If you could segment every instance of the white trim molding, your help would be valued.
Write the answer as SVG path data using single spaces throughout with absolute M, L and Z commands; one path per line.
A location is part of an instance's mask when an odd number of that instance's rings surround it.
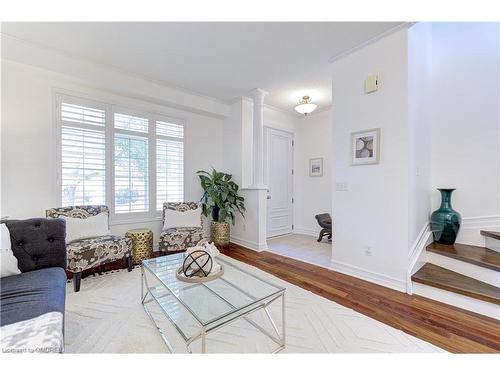
M 471 217 L 466 217 L 462 218 L 462 224 L 457 238 L 457 242 L 470 245 L 474 245 L 484 247 L 485 245 L 485 238 L 480 234 L 480 230 L 484 229 L 491 230 L 500 230 L 500 214 L 498 215 L 479 216 Z
M 406 288 L 406 284 L 405 280 L 402 280 L 385 275 L 348 264 L 341 262 L 332 260 L 331 265 L 332 270 L 370 282 L 402 292 L 405 292 Z
M 268 248 L 267 243 L 260 244 L 256 242 L 243 239 L 237 237 L 231 236 L 229 241 L 235 244 L 246 248 L 247 249 L 259 252 L 268 250 Z
M 432 233 L 430 229 L 430 222 L 426 222 L 423 227 L 419 233 L 410 250 L 408 256 L 408 265 L 406 277 L 406 292 L 411 295 L 412 293 L 412 282 L 411 278 L 412 274 L 416 271 L 415 268 L 418 262 L 422 257 L 426 248 L 432 241 Z
M 343 58 L 361 49 L 382 39 L 385 37 L 405 28 L 409 28 L 415 24 L 415 22 L 403 22 L 390 29 L 389 29 L 370 39 L 364 42 L 359 44 L 356 46 L 338 54 L 331 57 L 328 61 L 330 64 Z
M 319 234 L 320 230 L 321 229 L 315 230 L 303 228 L 294 228 L 293 233 L 296 234 L 311 236 L 317 238 Z
M 8 34 L 0 32 L 3 47 L 8 46 L 9 54 L 3 54 L 2 59 L 31 66 L 62 75 L 73 80 L 85 81 L 89 87 L 101 90 L 105 88 L 102 84 L 104 81 L 108 82 L 107 87 L 113 87 L 112 93 L 181 110 L 221 119 L 225 119 L 231 115 L 231 111 L 229 103 L 220 99 L 190 90 L 156 78 L 140 74 L 108 64 L 104 62 L 87 58 L 31 41 Z M 38 56 L 36 62 L 26 59 L 26 56 Z M 106 77 L 105 80 L 95 80 L 95 76 Z M 68 69 L 61 70 L 60 67 L 68 67 Z M 54 60 L 58 62 L 55 66 Z

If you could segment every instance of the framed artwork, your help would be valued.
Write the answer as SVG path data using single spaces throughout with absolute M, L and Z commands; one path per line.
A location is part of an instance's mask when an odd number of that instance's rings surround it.
M 314 158 L 309 160 L 309 176 L 312 177 L 319 177 L 323 176 L 323 158 Z
M 380 127 L 375 129 L 372 129 L 361 131 L 351 133 L 351 165 L 358 165 L 375 164 L 379 163 L 380 147 Z

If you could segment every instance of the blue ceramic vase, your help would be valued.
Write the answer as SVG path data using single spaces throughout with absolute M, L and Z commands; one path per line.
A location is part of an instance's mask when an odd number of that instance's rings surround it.
M 461 224 L 461 215 L 451 207 L 451 198 L 452 192 L 456 189 L 438 189 L 441 194 L 441 206 L 431 214 L 431 228 L 434 237 L 434 241 L 441 244 L 453 245 L 455 243 Z

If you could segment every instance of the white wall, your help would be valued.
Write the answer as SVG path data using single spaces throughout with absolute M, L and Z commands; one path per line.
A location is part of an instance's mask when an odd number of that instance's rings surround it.
M 320 229 L 314 216 L 320 213 L 330 213 L 332 209 L 332 179 L 331 156 L 332 141 L 331 110 L 325 110 L 299 119 L 296 129 L 295 144 L 295 192 L 294 196 L 295 200 L 294 214 L 295 222 L 295 232 L 315 236 L 319 234 Z M 310 158 L 323 158 L 323 177 L 309 177 L 309 162 Z
M 60 90 L 85 95 L 92 98 L 166 113 L 186 120 L 185 163 L 185 172 L 186 200 L 199 200 L 202 192 L 198 179 L 194 174 L 198 169 L 222 168 L 223 121 L 217 118 L 158 105 L 127 97 L 111 94 L 103 88 L 88 88 L 91 83 L 97 87 L 99 83 L 80 80 L 23 64 L 2 60 L 2 127 L 1 131 L 2 161 L 1 167 L 2 177 L 1 197 L 2 205 L 2 215 L 8 215 L 15 218 L 43 217 L 46 209 L 57 205 L 59 193 L 56 186 L 57 171 L 56 156 L 56 127 L 54 117 L 54 90 Z M 160 220 L 150 220 L 142 223 L 128 223 L 112 226 L 112 231 L 119 234 L 130 228 L 147 226 L 154 230 L 156 243 L 160 227 Z
M 333 81 L 332 136 L 332 164 L 334 187 L 336 182 L 347 182 L 349 191 L 333 191 L 332 208 L 334 227 L 332 262 L 333 269 L 390 286 L 404 291 L 408 246 L 408 196 L 409 192 L 408 171 L 408 81 L 407 30 L 403 29 L 392 34 L 332 63 Z M 380 163 L 375 165 L 350 166 L 350 132 L 371 128 L 381 128 L 381 140 Z M 380 88 L 376 93 L 364 94 L 364 79 L 374 73 L 379 74 Z M 368 249 L 371 255 L 365 254 Z
M 454 208 L 461 213 L 465 220 L 458 240 L 464 242 L 475 242 L 480 240 L 478 225 L 469 219 L 474 217 L 497 216 L 496 222 L 500 228 L 500 123 L 499 31 L 499 23 L 434 23 L 432 27 L 432 57 L 433 62 L 432 99 L 433 104 L 431 158 L 432 162 L 431 177 L 432 209 L 438 208 L 440 201 L 439 193 L 435 189 L 439 187 L 453 187 L 457 189 L 453 194 L 452 201 Z M 479 226 L 489 225 L 485 222 Z
M 430 186 L 431 150 L 431 125 L 433 100 L 432 99 L 432 23 L 417 23 L 408 30 L 408 101 L 409 153 L 409 214 L 408 223 L 409 231 L 408 244 L 410 251 L 419 235 L 427 226 L 431 209 Z
M 457 187 L 453 200 L 454 206 L 462 215 L 464 220 L 457 242 L 485 245 L 479 233 L 480 228 L 500 228 L 500 26 L 492 23 L 419 23 L 406 30 L 401 30 L 361 49 L 332 64 L 333 71 L 332 152 L 334 182 L 348 182 L 349 192 L 333 192 L 334 239 L 332 268 L 399 289 L 408 263 L 407 253 L 425 225 L 431 212 L 439 206 L 440 198 L 437 187 Z M 349 167 L 349 132 L 372 127 L 381 127 L 381 159 L 378 165 Z M 363 80 L 371 73 L 379 73 L 381 89 L 373 94 L 363 95 Z M 369 246 L 372 255 L 365 254 Z

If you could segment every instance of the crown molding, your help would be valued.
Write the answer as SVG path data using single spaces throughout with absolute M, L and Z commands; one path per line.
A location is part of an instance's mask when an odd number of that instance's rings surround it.
M 404 22 L 396 26 L 383 32 L 378 35 L 347 50 L 331 57 L 328 61 L 330 64 L 343 58 L 361 49 L 382 39 L 396 32 L 406 28 L 407 29 L 414 25 L 417 22 Z
M 40 49 L 68 58 L 93 65 L 97 67 L 117 73 L 123 74 L 138 79 L 159 85 L 207 100 L 209 100 L 219 104 L 228 106 L 230 104 L 227 100 L 223 100 L 215 97 L 200 93 L 172 83 L 150 76 L 131 71 L 97 60 L 86 57 L 78 54 L 72 53 L 31 41 L 0 31 L 0 38 L 6 38 L 21 44 Z

